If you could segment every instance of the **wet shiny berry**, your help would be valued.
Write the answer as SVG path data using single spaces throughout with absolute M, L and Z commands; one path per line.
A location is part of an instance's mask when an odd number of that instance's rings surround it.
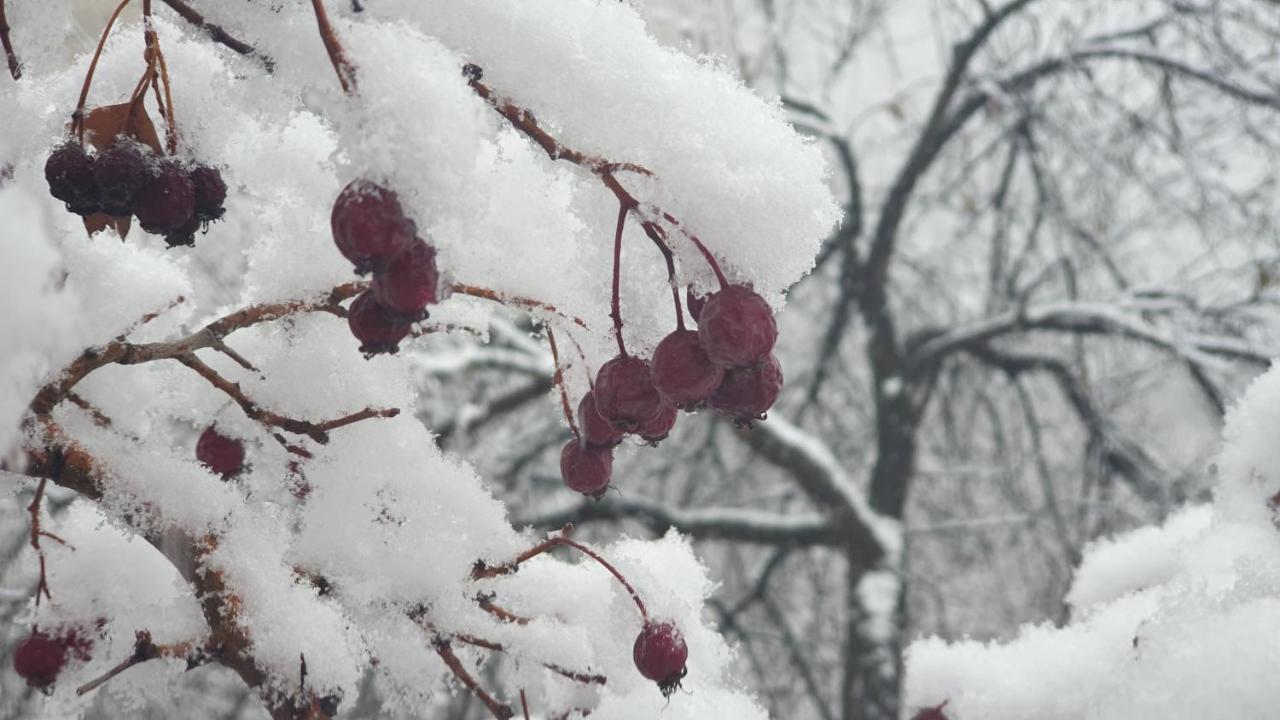
M 777 329 L 771 309 L 762 297 L 746 286 L 731 285 L 711 295 L 702 309 L 698 321 L 698 333 L 708 357 L 715 363 L 727 368 L 752 366 L 764 359 L 771 351 L 777 339 Z
M 219 219 L 225 212 L 224 204 L 227 192 L 227 188 L 218 169 L 205 165 L 197 165 L 188 172 L 194 188 L 195 208 L 195 215 L 203 222 L 209 222 Z
M 701 343 L 698 332 L 690 330 L 677 330 L 667 335 L 655 349 L 651 362 L 653 382 L 660 393 L 678 408 L 685 409 L 697 407 L 706 401 L 722 382 L 725 370 L 711 361 Z
M 664 401 L 661 395 L 653 384 L 649 362 L 633 356 L 617 356 L 605 363 L 598 371 L 594 389 L 596 405 L 599 413 L 617 429 L 626 432 L 633 432 L 660 412 Z
M 143 229 L 154 234 L 164 235 L 177 230 L 188 224 L 194 214 L 195 202 L 194 186 L 184 168 L 171 160 L 159 164 L 153 175 L 137 194 L 134 205 L 134 213 Z
M 376 274 L 371 287 L 379 303 L 410 321 L 421 320 L 424 316 L 425 308 L 438 300 L 439 275 L 436 264 L 436 250 L 420 239 L 414 238 L 406 251 L 393 258 L 385 271 Z
M 582 440 L 590 447 L 612 447 L 618 444 L 625 436 L 622 432 L 613 427 L 611 423 L 600 414 L 597 408 L 593 391 L 588 391 L 581 400 L 578 407 L 578 422 Z
M 687 646 L 679 630 L 672 623 L 648 621 L 644 626 L 633 647 L 633 661 L 643 676 L 658 683 L 659 688 L 666 697 L 672 694 L 679 686 L 686 673 L 686 665 L 688 654 Z
M 215 426 L 210 426 L 201 434 L 196 447 L 196 458 L 215 473 L 227 479 L 239 473 L 244 468 L 245 450 L 244 441 L 221 434 Z
M 728 370 L 721 385 L 708 401 L 710 407 L 742 424 L 750 424 L 752 420 L 763 419 L 766 412 L 776 401 L 783 384 L 783 374 L 776 357 L 771 354 L 756 367 Z
M 404 321 L 398 316 L 377 302 L 370 290 L 365 290 L 351 305 L 348 312 L 348 321 L 351 332 L 361 342 L 359 350 L 367 355 L 397 352 L 399 343 L 409 334 L 412 324 Z
M 97 156 L 93 169 L 98 201 L 103 212 L 116 216 L 130 216 L 133 212 L 136 195 L 148 181 L 148 162 L 139 145 L 127 140 L 120 140 Z
M 377 184 L 364 180 L 355 180 L 346 186 L 335 201 L 331 215 L 331 227 L 335 243 L 342 254 L 355 265 L 357 274 L 386 269 L 393 258 L 408 249 L 416 237 L 413 224 L 404 214 L 396 193 Z
M 641 438 L 650 444 L 655 446 L 667 437 L 674 426 L 678 414 L 675 405 L 666 401 L 657 415 L 640 425 L 636 432 Z
M 562 479 L 569 488 L 584 495 L 598 499 L 604 495 L 609 485 L 612 468 L 612 450 L 608 448 L 591 448 L 576 438 L 569 441 L 563 448 L 560 460 Z
M 94 160 L 79 142 L 68 141 L 52 151 L 45 164 L 44 172 L 52 196 L 68 205 L 68 209 L 79 214 L 89 214 L 97 209 L 96 187 L 94 177 Z

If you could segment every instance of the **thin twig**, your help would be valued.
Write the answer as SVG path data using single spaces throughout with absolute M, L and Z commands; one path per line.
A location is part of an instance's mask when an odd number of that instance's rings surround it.
M 82 84 L 81 92 L 72 119 L 71 131 L 82 143 L 84 128 L 84 110 L 94 74 L 103 49 L 112 27 L 120 14 L 131 0 L 122 0 L 113 12 L 104 28 Z
M 571 321 L 585 329 L 589 329 L 586 323 L 580 319 L 562 312 L 552 305 L 538 300 L 519 296 L 507 295 L 487 288 L 457 283 L 449 285 L 449 291 L 451 292 L 494 301 L 501 304 L 549 312 Z
M 559 391 L 564 417 L 575 437 L 580 437 L 579 430 L 575 422 L 572 409 L 565 384 L 563 370 L 560 360 L 554 332 L 550 325 L 547 325 L 547 334 L 555 369 L 553 379 L 553 383 Z
M 11 43 L 10 32 L 10 27 L 7 21 L 5 10 L 5 0 L 0 0 L 0 43 L 3 47 L 11 75 L 14 80 L 18 80 L 22 77 L 21 65 Z
M 180 16 L 189 22 L 207 33 L 211 39 L 242 55 L 255 58 L 262 63 L 268 73 L 273 73 L 275 68 L 274 60 L 251 45 L 235 38 L 218 25 L 208 21 L 201 14 L 181 0 L 160 0 L 172 9 Z
M 350 94 L 356 86 L 356 72 L 355 67 L 346 56 L 343 48 L 329 20 L 322 0 L 313 0 L 312 4 L 323 43 L 344 92 Z
M 512 708 L 499 702 L 482 688 L 466 669 L 453 651 L 448 640 L 437 637 L 434 644 L 437 653 L 458 679 L 479 698 L 496 720 L 510 720 L 514 715 Z

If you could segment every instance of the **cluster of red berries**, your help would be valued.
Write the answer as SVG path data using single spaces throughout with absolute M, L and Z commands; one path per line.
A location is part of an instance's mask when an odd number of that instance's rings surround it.
M 14 654 L 14 671 L 33 688 L 46 688 L 53 684 L 71 657 L 84 662 L 90 660 L 93 641 L 76 628 L 68 628 L 52 634 L 36 629 L 18 644 Z
M 436 249 L 419 236 L 416 223 L 406 216 L 395 192 L 370 181 L 359 179 L 348 184 L 335 201 L 331 216 L 331 227 L 336 246 L 354 266 L 357 274 L 373 273 L 372 285 L 353 301 L 349 309 L 348 318 L 351 333 L 361 342 L 360 351 L 368 355 L 397 352 L 399 343 L 410 333 L 413 324 L 427 318 L 426 308 L 440 299 L 439 274 L 436 265 Z
M 656 682 L 664 696 L 670 696 L 679 686 L 687 672 L 686 665 L 688 650 L 684 638 L 674 624 L 667 622 L 657 622 L 647 621 L 633 646 L 633 659 L 634 663 L 643 676 Z
M 184 165 L 174 158 L 156 158 L 145 145 L 121 135 L 108 149 L 92 157 L 82 144 L 74 140 L 63 143 L 51 153 L 45 164 L 45 175 L 52 196 L 64 202 L 70 212 L 83 216 L 99 213 L 122 217 L 134 215 L 145 232 L 164 236 L 169 247 L 194 245 L 195 232 L 223 216 L 227 189 L 219 170 L 204 164 Z
M 600 367 L 592 389 L 582 399 L 578 408 L 579 434 L 561 450 L 561 476 L 570 489 L 598 499 L 606 492 L 611 474 L 613 448 L 628 434 L 635 434 L 653 445 L 665 438 L 675 424 L 677 410 L 693 411 L 707 406 L 743 425 L 762 418 L 778 397 L 783 381 L 781 367 L 772 352 L 778 331 L 768 302 L 745 285 L 729 285 L 703 299 L 689 293 L 686 304 L 698 327 L 696 331 L 678 327 L 659 343 L 650 361 L 623 353 L 613 358 Z

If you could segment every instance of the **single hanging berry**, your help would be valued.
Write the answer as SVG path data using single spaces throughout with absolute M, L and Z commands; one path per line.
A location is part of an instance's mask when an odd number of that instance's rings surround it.
M 634 432 L 641 425 L 650 420 L 662 410 L 663 398 L 653 384 L 649 363 L 637 357 L 620 355 L 606 362 L 598 371 L 594 390 L 596 406 L 600 414 L 618 430 L 625 432 Z
M 193 218 L 195 207 L 195 189 L 186 171 L 175 161 L 162 161 L 151 178 L 138 193 L 135 200 L 134 213 L 143 229 L 152 234 L 165 235 L 183 228 Z
M 81 637 L 77 630 L 71 629 L 59 635 L 52 635 L 36 629 L 16 647 L 14 654 L 14 668 L 17 674 L 25 680 L 29 686 L 36 688 L 45 688 L 53 684 L 65 665 L 70 654 L 83 661 L 89 660 L 93 643 L 90 639 Z
M 660 393 L 678 408 L 685 409 L 695 408 L 703 404 L 720 385 L 724 376 L 725 370 L 711 361 L 701 343 L 698 332 L 690 330 L 676 330 L 666 336 L 655 349 L 651 363 L 653 382 Z
M 770 354 L 765 361 L 754 367 L 737 369 L 728 371 L 721 385 L 708 401 L 709 406 L 721 413 L 732 418 L 739 424 L 748 425 L 755 420 L 762 420 L 766 412 L 776 401 L 783 383 L 783 374 L 776 357 Z
M 109 148 L 99 154 L 94 162 L 93 170 L 98 202 L 103 212 L 116 216 L 128 216 L 133 214 L 136 195 L 149 180 L 147 159 L 138 144 L 126 139 L 119 139 Z
M 394 353 L 398 351 L 398 345 L 410 332 L 412 323 L 405 322 L 400 318 L 377 302 L 370 290 L 366 290 L 352 302 L 348 312 L 348 322 L 353 335 L 361 342 L 359 350 L 367 355 L 383 353 Z
M 196 447 L 196 458 L 214 472 L 228 479 L 239 473 L 244 468 L 245 450 L 243 441 L 223 435 L 217 430 L 216 426 L 210 426 L 201 434 Z
M 603 496 L 608 488 L 611 476 L 612 464 L 612 450 L 608 448 L 591 448 L 576 438 L 569 441 L 562 450 L 560 465 L 562 479 L 569 488 L 584 495 L 597 499 Z
M 679 686 L 687 671 L 686 666 L 688 654 L 687 646 L 681 634 L 674 624 L 667 622 L 659 623 L 647 621 L 633 646 L 633 661 L 643 676 L 658 683 L 659 688 L 664 696 L 670 696 Z
M 358 179 L 348 184 L 335 201 L 331 215 L 331 227 L 335 243 L 342 254 L 356 266 L 356 272 L 362 274 L 373 271 L 386 269 L 393 258 L 408 249 L 415 237 L 414 225 L 404 214 L 395 192 L 363 179 Z
M 67 141 L 52 151 L 45 164 L 44 172 L 52 196 L 65 203 L 71 212 L 82 215 L 92 214 L 98 210 L 97 196 L 94 175 L 94 160 L 80 143 L 73 141 Z
M 669 435 L 677 419 L 677 408 L 671 402 L 664 402 L 662 408 L 659 413 L 639 427 L 636 432 L 640 437 L 654 447 Z
M 392 259 L 387 270 L 375 274 L 371 287 L 374 295 L 380 304 L 409 321 L 416 321 L 425 318 L 425 307 L 438 301 L 439 277 L 435 259 L 436 250 L 421 239 L 414 238 L 406 250 Z
M 600 414 L 596 405 L 594 391 L 588 391 L 581 400 L 578 407 L 578 421 L 581 433 L 581 438 L 588 447 L 603 447 L 607 448 L 615 446 L 623 439 L 624 434 L 612 426 L 610 422 Z
M 194 190 L 194 215 L 201 222 L 209 222 L 217 220 L 225 213 L 224 203 L 226 198 L 227 188 L 219 170 L 210 166 L 200 164 L 192 168 L 189 174 Z
M 744 285 L 730 285 L 711 295 L 702 309 L 698 321 L 698 334 L 709 358 L 717 364 L 727 368 L 746 367 L 752 366 L 764 359 L 771 351 L 777 339 L 777 328 L 770 307 L 760 295 Z

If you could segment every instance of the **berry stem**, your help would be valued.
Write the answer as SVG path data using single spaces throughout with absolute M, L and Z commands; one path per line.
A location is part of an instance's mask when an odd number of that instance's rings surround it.
M 5 10 L 5 0 L 0 0 L 0 45 L 2 45 L 7 59 L 8 67 L 12 77 L 16 81 L 22 77 L 21 65 L 11 43 L 10 34 L 10 27 L 7 21 Z
M 104 28 L 92 59 L 83 81 L 80 95 L 72 119 L 71 133 L 75 134 L 78 140 L 83 142 L 84 124 L 84 110 L 92 81 L 97 65 L 112 27 L 120 14 L 131 0 L 122 0 L 113 12 Z
M 685 331 L 682 303 L 680 301 L 678 285 L 676 278 L 673 253 L 666 241 L 666 233 L 657 224 L 650 220 L 643 220 L 641 224 L 647 235 L 657 246 L 664 257 L 668 272 L 668 280 L 672 293 L 677 323 L 677 331 Z
M 530 720 L 529 709 L 524 688 L 520 688 L 520 696 L 521 704 L 524 716 L 524 720 Z
M 664 219 L 679 230 L 686 238 L 690 239 L 702 254 L 708 263 L 716 277 L 722 289 L 727 288 L 729 284 L 726 278 L 714 256 L 696 235 L 689 232 L 680 224 L 676 218 L 669 213 L 659 211 Z
M 35 598 L 36 607 L 40 604 L 42 594 L 47 599 L 52 600 L 51 594 L 47 579 L 46 564 L 45 556 L 40 543 L 40 537 L 45 534 L 41 529 L 40 512 L 46 488 L 48 477 L 42 477 L 37 485 L 33 499 L 27 509 L 30 516 L 30 534 L 29 543 L 36 552 L 39 560 L 39 575 Z
M 535 309 L 553 313 L 576 324 L 584 329 L 589 329 L 586 323 L 580 319 L 562 312 L 554 306 L 544 302 L 519 296 L 505 295 L 491 289 L 458 283 L 448 285 L 451 292 L 472 296 L 493 301 L 505 305 L 513 305 L 529 309 Z
M 564 380 L 563 370 L 560 360 L 554 332 L 550 325 L 546 326 L 548 340 L 552 354 L 555 370 L 553 378 L 553 383 L 559 390 L 564 417 L 575 437 L 580 437 L 579 429 L 575 423 L 570 402 Z
M 611 314 L 620 355 L 625 358 L 628 354 L 624 343 L 623 332 L 623 323 L 620 311 L 620 260 L 625 222 L 629 210 L 628 203 L 622 202 L 620 206 L 614 244 L 612 275 Z
M 313 7 L 322 40 L 327 53 L 334 68 L 343 91 L 349 94 L 353 92 L 356 84 L 356 69 L 346 56 L 343 48 L 330 22 L 322 0 L 312 0 Z
M 156 91 L 157 101 L 166 124 L 166 147 L 169 154 L 175 153 L 177 149 L 177 130 L 171 91 L 171 86 L 166 63 L 152 19 L 152 0 L 143 0 L 143 8 L 146 46 L 149 62 L 149 73 L 154 73 L 153 67 L 158 65 L 160 78 L 160 83 L 163 87 L 164 101 L 160 101 L 160 89 L 153 80 L 151 84 Z
M 433 643 L 437 653 L 458 679 L 474 694 L 479 698 L 493 716 L 499 720 L 509 720 L 514 716 L 514 712 L 510 707 L 499 702 L 483 689 L 471 675 L 453 651 L 448 640 L 438 636 Z

